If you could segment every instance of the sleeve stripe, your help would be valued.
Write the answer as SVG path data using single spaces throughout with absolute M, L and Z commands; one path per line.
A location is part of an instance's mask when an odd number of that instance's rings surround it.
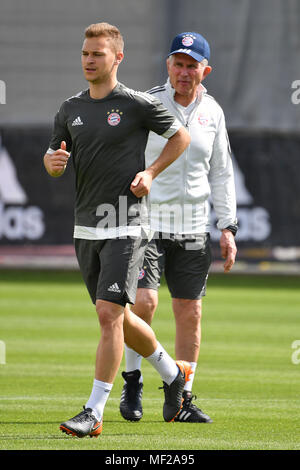
M 162 138 L 163 137 L 167 139 L 171 138 L 182 126 L 182 125 L 178 119 L 175 119 L 170 128 L 162 134 Z
M 134 91 L 134 95 L 138 96 L 142 98 L 147 102 L 150 104 L 153 104 L 153 98 L 149 95 L 151 94 L 143 93 L 145 92 Z
M 153 87 L 153 88 L 147 91 L 147 93 L 152 94 L 159 93 L 157 92 L 165 91 L 166 87 L 164 86 L 156 86 L 158 87 Z

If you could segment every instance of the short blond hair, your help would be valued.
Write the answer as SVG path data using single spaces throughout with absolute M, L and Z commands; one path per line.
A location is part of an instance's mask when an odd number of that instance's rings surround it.
M 122 35 L 117 27 L 108 23 L 103 22 L 89 25 L 85 30 L 85 38 L 90 38 L 103 36 L 108 38 L 111 40 L 112 46 L 116 53 L 119 52 L 123 52 L 124 47 L 124 43 Z

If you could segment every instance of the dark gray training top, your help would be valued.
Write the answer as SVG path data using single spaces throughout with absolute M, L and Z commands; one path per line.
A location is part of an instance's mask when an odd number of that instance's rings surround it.
M 74 237 L 88 239 L 111 238 L 108 233 L 99 228 L 105 217 L 103 208 L 111 206 L 118 212 L 120 197 L 125 195 L 128 207 L 140 201 L 130 190 L 130 185 L 134 178 L 136 173 L 145 169 L 145 158 L 144 153 L 148 136 L 150 130 L 169 139 L 178 130 L 181 125 L 157 99 L 149 94 L 135 91 L 128 88 L 119 82 L 111 93 L 103 99 L 92 99 L 89 94 L 89 90 L 82 91 L 64 102 L 55 117 L 54 127 L 49 149 L 46 153 L 51 153 L 60 148 L 61 141 L 66 141 L 67 151 L 71 151 L 76 177 L 75 228 Z M 108 225 L 113 227 L 133 225 L 130 217 L 124 222 L 124 213 L 121 221 L 118 213 L 114 224 L 111 217 Z

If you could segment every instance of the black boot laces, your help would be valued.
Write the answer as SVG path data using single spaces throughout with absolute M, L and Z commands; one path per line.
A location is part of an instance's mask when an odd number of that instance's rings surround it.
M 201 411 L 195 404 L 192 404 L 192 400 L 197 400 L 197 396 L 195 395 L 191 395 L 190 397 L 186 397 L 184 400 L 183 405 L 184 408 L 197 409 Z
M 90 410 L 88 410 L 84 407 L 83 406 L 83 411 L 73 418 L 74 421 L 77 422 L 83 422 L 87 420 L 88 419 L 91 421 L 95 419 Z

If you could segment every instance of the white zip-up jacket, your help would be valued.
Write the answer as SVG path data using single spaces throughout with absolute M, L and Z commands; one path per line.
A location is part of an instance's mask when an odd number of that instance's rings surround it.
M 210 228 L 210 196 L 217 218 L 217 227 L 221 230 L 236 222 L 236 201 L 234 179 L 230 148 L 223 111 L 217 102 L 207 94 L 206 89 L 200 84 L 196 100 L 186 108 L 178 104 L 174 99 L 175 91 L 168 80 L 165 85 L 152 88 L 148 93 L 155 95 L 174 116 L 184 125 L 191 135 L 191 143 L 180 157 L 154 179 L 149 196 L 151 229 L 155 231 L 177 234 L 193 234 L 209 232 Z M 159 156 L 165 144 L 165 139 L 150 131 L 145 154 L 147 167 Z

